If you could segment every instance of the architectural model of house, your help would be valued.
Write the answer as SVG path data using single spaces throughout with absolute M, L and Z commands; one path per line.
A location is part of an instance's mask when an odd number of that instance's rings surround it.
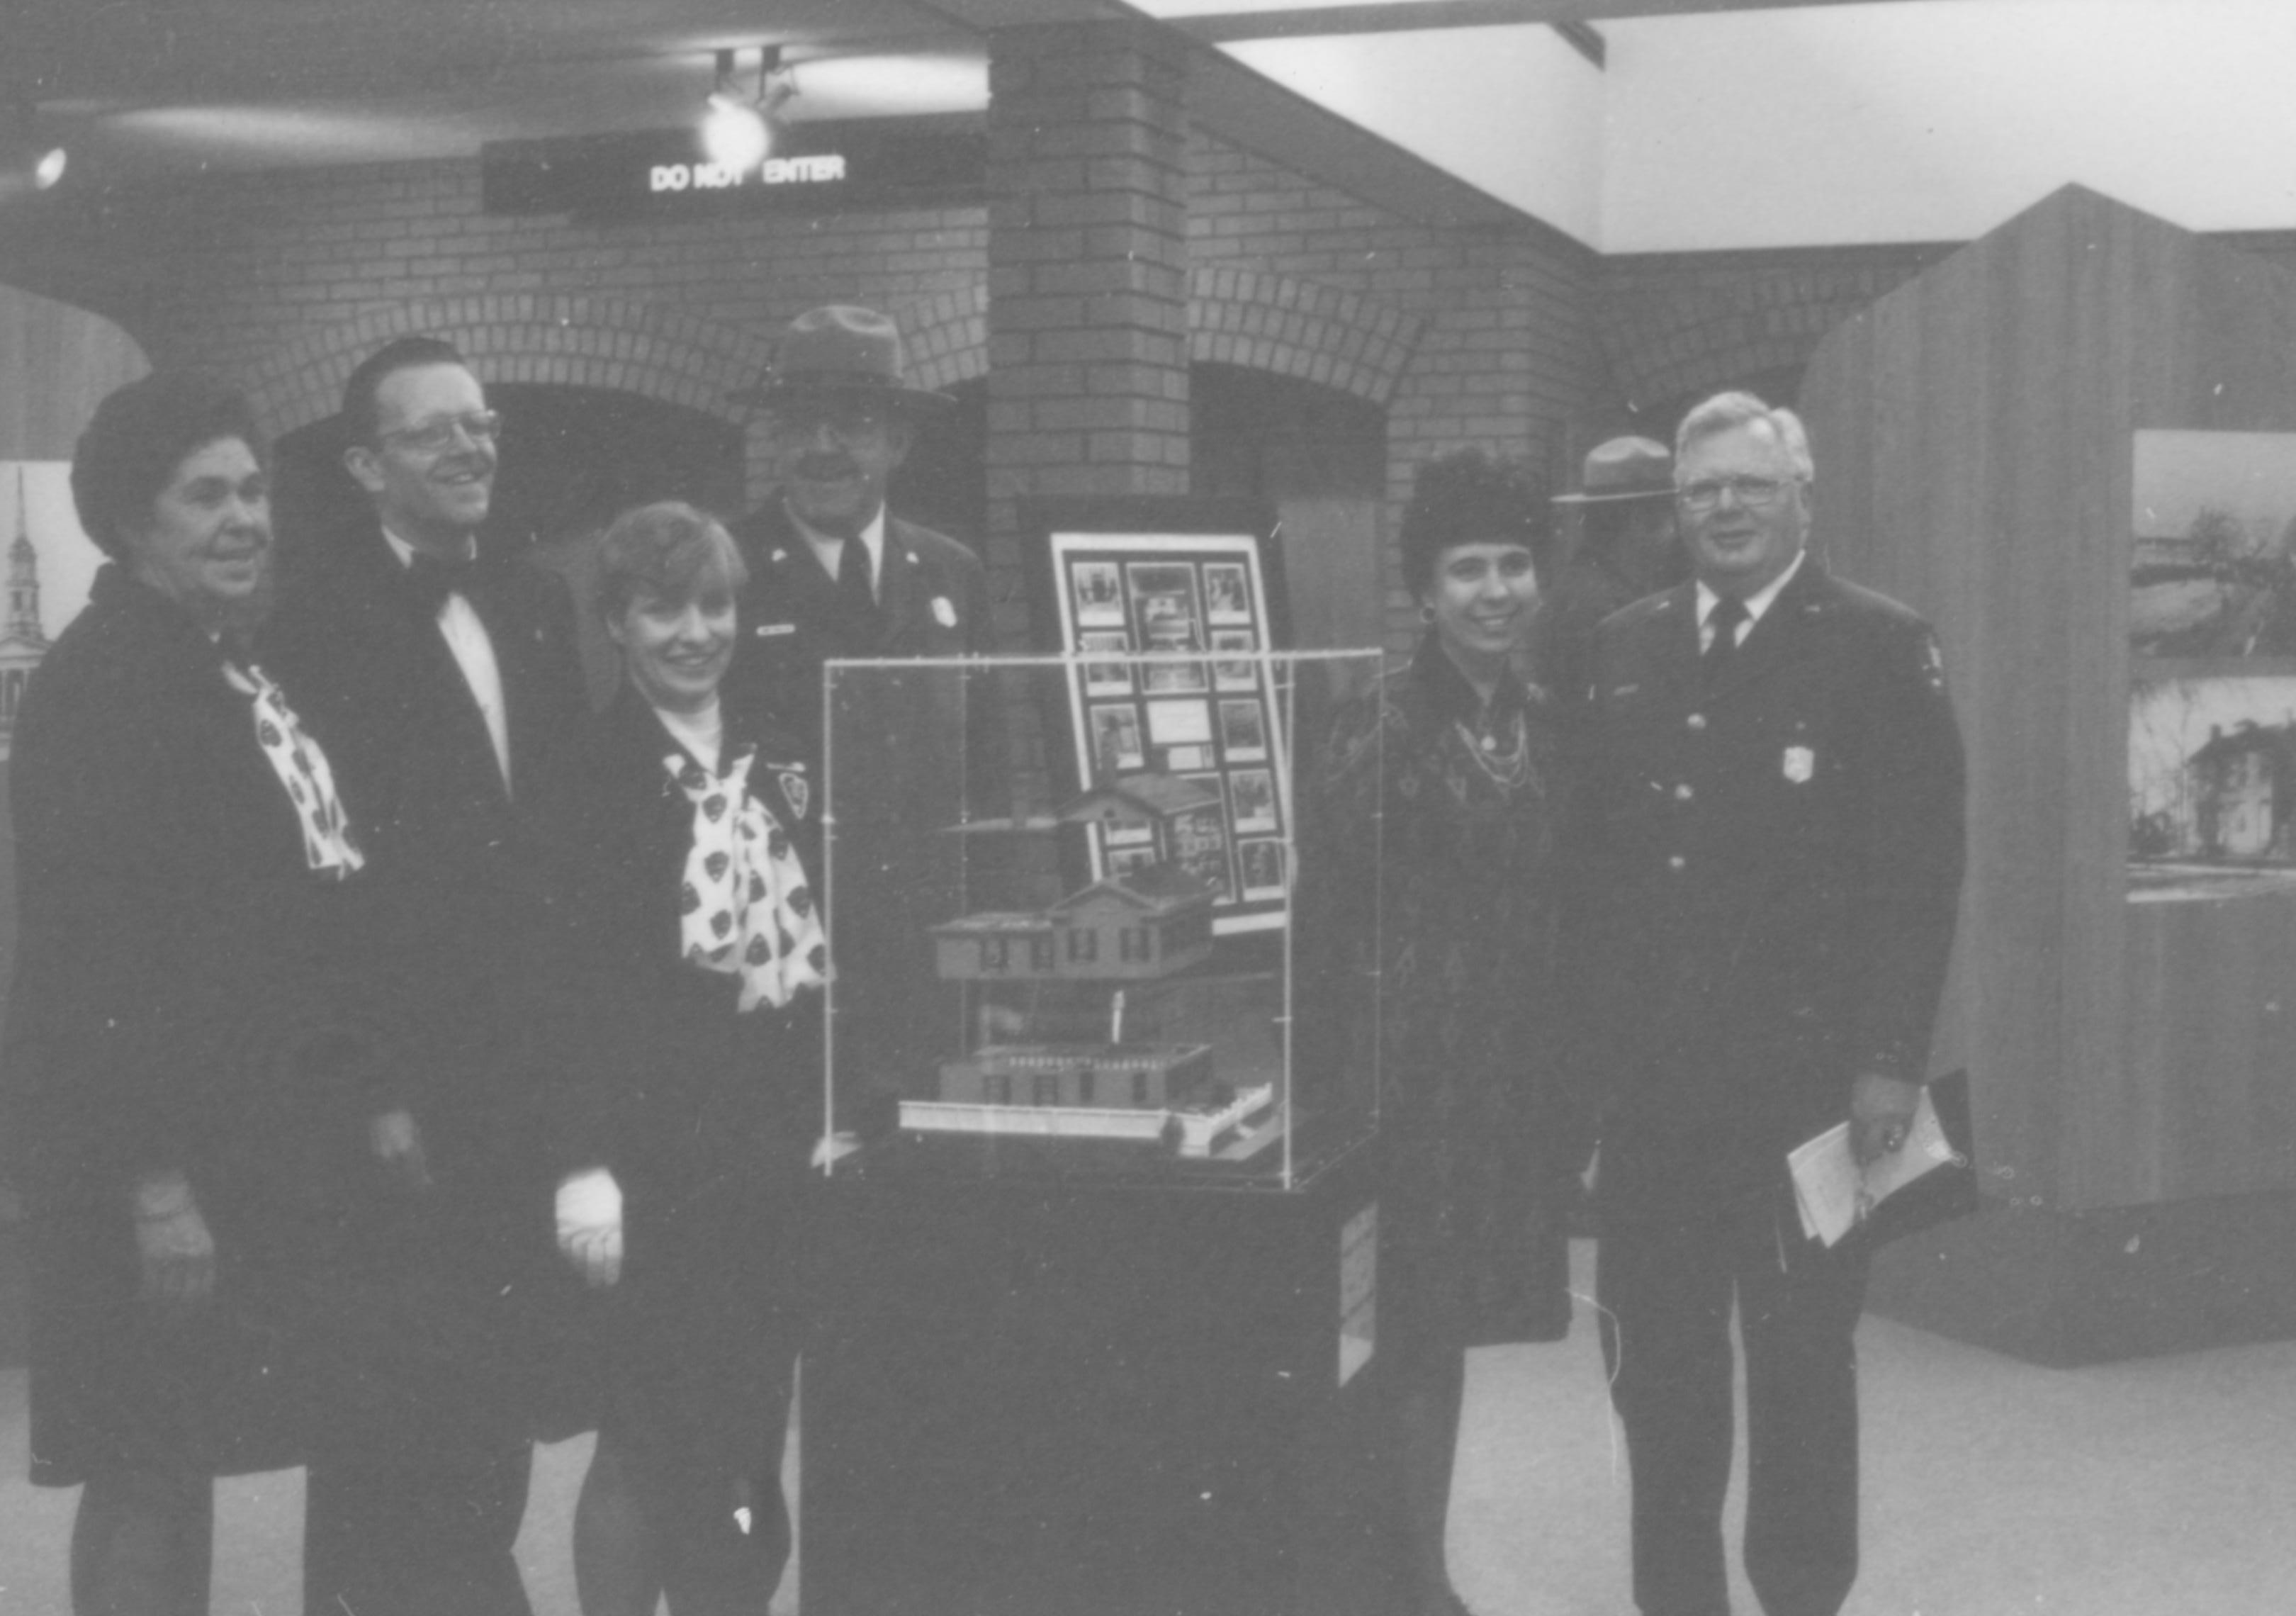
M 1057 816 L 1062 822 L 1120 827 L 1147 824 L 1161 827 L 1182 816 L 1209 809 L 1217 812 L 1222 804 L 1217 792 L 1204 784 L 1159 773 L 1128 774 L 1086 792 L 1062 807 Z
M 1075 980 L 1117 981 L 1152 980 L 1186 969 L 1207 958 L 1212 947 L 1211 893 L 1200 880 L 1172 865 L 1153 865 L 1103 879 L 1038 912 L 987 911 L 935 925 L 938 974 L 945 980 L 980 981 Z
M 1210 1087 L 1212 1078 L 1212 1052 L 1208 1045 L 991 1045 L 941 1067 L 940 1097 L 948 1103 L 1107 1107 L 1140 1110 L 1163 1109 L 1193 1101 Z

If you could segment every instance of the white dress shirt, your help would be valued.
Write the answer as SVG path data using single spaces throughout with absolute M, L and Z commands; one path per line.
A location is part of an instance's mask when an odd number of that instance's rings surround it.
M 722 707 L 719 698 L 713 693 L 701 712 L 688 714 L 658 707 L 652 709 L 668 734 L 709 772 L 714 775 L 719 771 L 724 734 Z
M 437 619 L 439 628 L 483 718 L 507 793 L 512 786 L 505 701 L 499 668 L 488 630 L 473 606 L 461 592 L 454 591 L 443 599 Z M 415 548 L 385 528 L 382 535 L 403 567 L 411 564 Z
M 1789 581 L 1796 575 L 1807 554 L 1807 548 L 1797 552 L 1790 565 L 1759 592 L 1743 598 L 1746 615 L 1738 627 L 1734 641 L 1740 647 Z M 1720 596 L 1701 579 L 1696 586 L 1696 607 L 1702 654 L 1711 646 L 1713 630 L 1710 617 Z
M 790 512 L 791 524 L 807 543 L 832 581 L 837 580 L 846 540 L 819 533 Z M 881 503 L 874 515 L 857 536 L 870 556 L 871 596 L 881 603 L 886 515 L 885 506 Z

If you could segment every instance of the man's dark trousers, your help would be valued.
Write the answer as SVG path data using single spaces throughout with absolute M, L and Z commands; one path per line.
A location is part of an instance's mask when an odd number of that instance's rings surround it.
M 1606 1210 L 1599 1253 L 1598 1291 L 1605 1357 L 1635 1476 L 1633 1589 L 1643 1616 L 1723 1616 L 1728 1610 L 1721 1518 L 1734 1444 L 1733 1301 L 1745 1346 L 1750 1436 L 1745 1568 L 1768 1616 L 1833 1616 L 1855 1581 L 1857 1556 L 1857 1415 L 1853 1333 L 1864 1299 L 1867 1263 L 1861 1251 L 1831 1251 L 1802 1236 L 1788 1188 L 1768 1195 L 1757 1191 L 1668 1215 L 1620 1218 Z

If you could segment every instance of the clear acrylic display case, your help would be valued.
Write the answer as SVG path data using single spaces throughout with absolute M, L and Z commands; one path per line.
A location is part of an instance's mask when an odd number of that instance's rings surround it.
M 878 1168 L 1299 1190 L 1375 1134 L 1380 1092 L 1378 958 L 1381 827 L 1335 814 L 1327 747 L 1336 713 L 1379 678 L 1380 653 L 1235 652 L 1191 657 L 1168 653 L 830 662 L 824 682 L 824 890 L 832 954 L 824 1080 L 828 1128 L 862 1142 L 831 1173 Z M 1347 759 L 1352 802 L 1381 802 L 1376 727 Z

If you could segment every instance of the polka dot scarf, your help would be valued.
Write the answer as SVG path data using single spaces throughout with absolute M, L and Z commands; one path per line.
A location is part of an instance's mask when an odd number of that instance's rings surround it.
M 812 894 L 785 830 L 747 787 L 754 753 L 745 749 L 716 777 L 678 752 L 663 759 L 669 775 L 694 806 L 692 837 L 681 895 L 681 943 L 685 959 L 705 969 L 741 976 L 740 1010 L 746 1013 L 762 999 L 778 1008 L 787 1006 L 800 989 L 824 984 L 828 966 L 824 937 Z
M 316 742 L 305 735 L 278 686 L 257 667 L 225 664 L 225 676 L 234 689 L 250 697 L 258 742 L 295 808 L 302 834 L 308 867 L 341 881 L 362 867 L 365 860 L 351 838 L 325 756 Z

